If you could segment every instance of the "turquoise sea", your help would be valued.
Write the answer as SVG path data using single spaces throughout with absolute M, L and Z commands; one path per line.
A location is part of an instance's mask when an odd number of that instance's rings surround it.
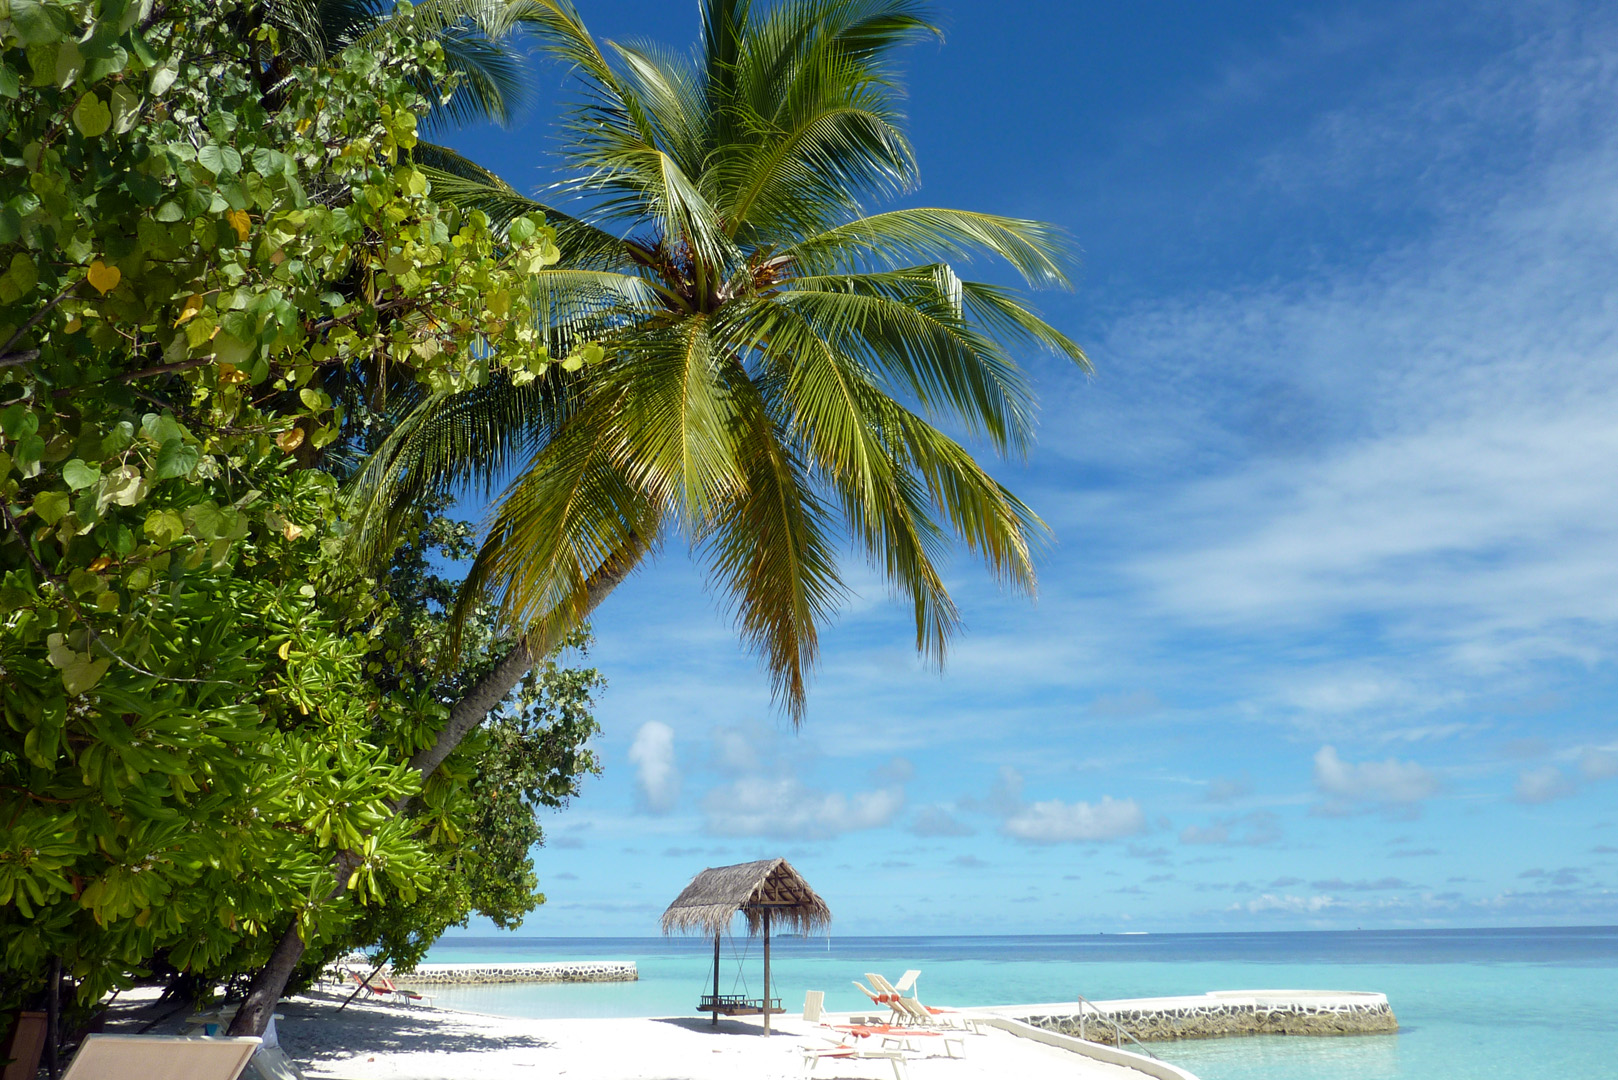
M 871 970 L 895 979 L 907 968 L 920 968 L 919 995 L 928 1004 L 968 1006 L 1173 995 L 1235 989 L 1321 989 L 1378 991 L 1387 994 L 1403 1029 L 1398 1035 L 1339 1038 L 1264 1037 L 1153 1044 L 1152 1051 L 1208 1080 L 1618 1080 L 1618 927 L 1581 928 L 1144 935 L 775 939 L 772 956 L 776 991 L 791 1012 L 809 989 L 823 989 L 833 1010 L 853 1010 L 866 1005 L 851 983 Z M 688 939 L 546 938 L 457 938 L 434 947 L 429 962 L 456 963 L 633 958 L 642 974 L 639 982 L 442 989 L 434 996 L 445 1006 L 516 1016 L 547 1017 L 688 1015 L 711 978 L 711 943 Z M 761 984 L 761 945 L 743 938 L 725 942 L 720 990 L 758 994 Z

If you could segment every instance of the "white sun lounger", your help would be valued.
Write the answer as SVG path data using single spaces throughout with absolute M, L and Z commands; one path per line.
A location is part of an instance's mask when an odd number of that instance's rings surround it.
M 828 1047 L 802 1047 L 806 1069 L 812 1073 L 820 1061 L 828 1058 L 840 1060 L 887 1060 L 891 1065 L 896 1080 L 907 1080 L 904 1051 L 896 1049 L 866 1049 L 845 1045 Z
M 867 977 L 877 989 L 879 997 L 873 999 L 888 1002 L 901 1022 L 915 1026 L 932 1027 L 964 1028 L 975 1034 L 983 1034 L 978 1019 L 951 1009 L 937 1009 L 923 1005 L 916 997 L 906 997 L 900 993 L 895 985 L 887 982 L 881 974 L 867 973 Z M 907 972 L 907 977 L 920 974 Z M 908 980 L 914 984 L 914 977 Z
M 63 1080 L 237 1080 L 262 1041 L 256 1037 L 193 1037 L 92 1034 L 86 1037 L 63 1076 Z

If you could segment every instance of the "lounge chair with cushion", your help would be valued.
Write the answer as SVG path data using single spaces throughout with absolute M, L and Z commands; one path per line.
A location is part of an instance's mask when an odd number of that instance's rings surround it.
M 890 1022 L 900 1022 L 907 1014 L 903 1013 L 900 1006 L 895 1003 L 896 995 L 886 994 L 869 989 L 858 981 L 854 979 L 853 984 L 875 1005 L 890 1010 Z
M 97 1034 L 87 1035 L 63 1076 L 63 1080 L 237 1080 L 262 1042 L 258 1037 L 194 1037 Z
M 887 1060 L 891 1064 L 896 1080 L 907 1080 L 904 1051 L 894 1049 L 868 1049 L 847 1045 L 839 1045 L 828 1047 L 802 1047 L 806 1069 L 812 1072 L 822 1059 L 853 1060 Z
M 971 1031 L 975 1034 L 983 1034 L 978 1019 L 953 1009 L 929 1007 L 923 1004 L 915 997 L 906 997 L 898 991 L 896 985 L 888 983 L 880 974 L 867 973 L 867 977 L 877 986 L 878 995 L 890 1004 L 901 1023 L 926 1027 L 960 1027 Z

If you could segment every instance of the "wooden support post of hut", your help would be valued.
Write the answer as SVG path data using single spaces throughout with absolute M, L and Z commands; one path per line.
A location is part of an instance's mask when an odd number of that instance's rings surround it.
M 786 860 L 778 858 L 704 870 L 693 879 L 662 916 L 663 933 L 701 933 L 714 935 L 714 978 L 712 995 L 703 995 L 697 1011 L 711 1013 L 716 1027 L 720 1016 L 763 1015 L 764 1035 L 771 1034 L 771 1015 L 783 1012 L 779 1000 L 771 995 L 771 924 L 784 924 L 803 935 L 828 927 L 831 915 L 824 902 Z M 720 993 L 720 938 L 738 911 L 745 915 L 750 936 L 763 933 L 764 988 L 761 1000 Z

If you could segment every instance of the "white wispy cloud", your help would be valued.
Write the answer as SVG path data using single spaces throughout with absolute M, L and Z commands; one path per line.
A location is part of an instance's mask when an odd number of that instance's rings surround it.
M 1147 825 L 1144 813 L 1134 799 L 1117 799 L 1104 795 L 1098 802 L 1045 800 L 1027 805 L 1005 820 L 1001 829 L 1006 836 L 1036 844 L 1051 844 L 1116 840 L 1146 832 Z
M 641 726 L 628 752 L 629 759 L 636 766 L 637 792 L 641 805 L 650 812 L 662 814 L 671 811 L 677 803 L 681 786 L 681 776 L 675 757 L 673 729 L 666 724 L 656 721 L 649 721 Z
M 791 840 L 827 840 L 846 833 L 884 827 L 892 823 L 903 808 L 905 799 L 903 789 L 895 787 L 849 793 L 814 790 L 792 777 L 768 778 L 753 777 L 739 779 L 709 790 L 701 800 L 708 831 L 718 835 L 766 837 Z
M 1328 798 L 1323 808 L 1328 812 L 1342 812 L 1357 804 L 1392 806 L 1413 804 L 1437 794 L 1442 786 L 1436 774 L 1416 762 L 1394 758 L 1356 763 L 1345 762 L 1332 745 L 1322 747 L 1313 757 L 1315 787 Z

